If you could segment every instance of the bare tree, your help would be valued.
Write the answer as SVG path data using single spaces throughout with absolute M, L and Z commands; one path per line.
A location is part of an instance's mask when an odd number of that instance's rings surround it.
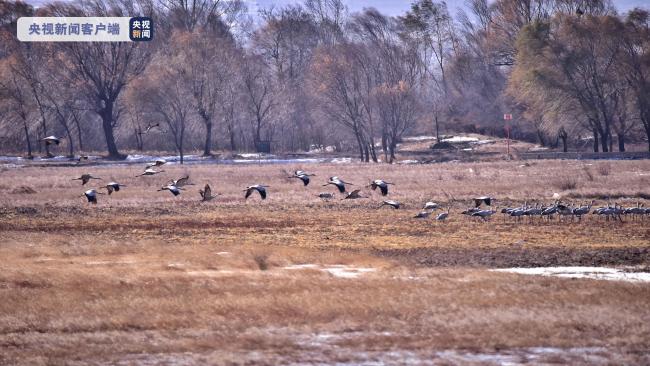
M 244 61 L 242 73 L 244 92 L 244 101 L 249 114 L 250 121 L 253 140 L 256 145 L 263 141 L 262 134 L 263 129 L 270 127 L 273 121 L 273 115 L 278 105 L 278 96 L 276 92 L 274 79 L 265 66 L 256 56 L 248 56 Z M 266 139 L 269 140 L 271 136 L 267 134 Z
M 117 126 L 120 107 L 120 94 L 129 83 L 143 71 L 149 62 L 152 49 L 151 45 L 140 42 L 114 42 L 110 43 L 100 42 L 66 42 L 61 44 L 61 50 L 71 63 L 74 68 L 79 84 L 88 100 L 101 119 L 108 152 L 110 158 L 124 158 L 119 152 L 115 141 L 114 130 Z M 90 0 L 75 4 L 56 3 L 49 6 L 47 11 L 54 16 L 123 16 L 127 14 L 135 14 L 148 11 L 138 7 L 135 3 L 125 0 Z

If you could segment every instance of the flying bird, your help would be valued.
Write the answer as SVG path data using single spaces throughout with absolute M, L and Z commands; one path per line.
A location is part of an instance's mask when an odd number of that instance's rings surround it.
M 160 125 L 159 123 L 153 124 L 149 123 L 145 129 L 146 130 L 138 132 L 139 135 L 147 134 L 152 128 L 159 127 Z
M 43 141 L 44 141 L 47 146 L 52 145 L 52 144 L 59 145 L 61 141 L 64 138 L 59 138 L 55 136 L 51 135 L 53 136 L 48 136 L 40 140 Z
M 168 184 L 168 185 L 172 185 L 180 188 L 181 187 L 188 185 L 195 185 L 191 183 L 189 183 L 189 175 L 187 175 L 178 179 L 169 181 Z
M 346 197 L 342 198 L 345 199 L 354 199 L 367 198 L 360 195 L 361 190 L 354 190 L 351 192 L 347 193 Z
M 164 170 L 157 171 L 152 168 L 147 168 L 143 173 L 135 176 L 136 177 L 145 176 L 149 176 L 165 172 Z
M 392 185 L 394 183 L 390 183 L 380 179 L 379 179 L 372 181 L 368 187 L 370 187 L 373 191 L 379 188 L 381 192 L 382 196 L 386 196 L 388 193 L 388 185 Z
M 206 184 L 204 188 L 205 189 L 199 190 L 199 192 L 202 198 L 202 202 L 210 201 L 211 200 L 217 196 L 215 195 L 213 196 L 211 192 L 211 188 L 210 188 L 209 184 Z
M 127 187 L 124 185 L 122 185 L 116 182 L 110 182 L 104 186 L 100 187 L 100 189 L 106 189 L 108 194 L 109 195 L 110 195 L 114 192 L 118 192 L 123 187 Z
M 257 184 L 259 185 L 255 185 L 249 186 L 243 191 L 247 192 L 245 194 L 245 199 L 248 199 L 254 191 L 257 191 L 260 195 L 260 196 L 263 200 L 266 199 L 267 195 L 266 188 L 268 188 L 271 186 L 261 185 Z
M 97 194 L 104 194 L 100 192 L 97 192 L 95 189 L 91 189 L 84 192 L 84 196 L 86 197 L 88 202 L 92 204 L 97 204 Z
M 174 196 L 176 196 L 180 195 L 181 191 L 182 190 L 178 187 L 174 185 L 167 185 L 162 187 L 157 191 L 162 191 L 167 190 L 171 192 Z
M 401 205 L 401 203 L 397 201 L 391 200 L 385 200 L 379 208 L 383 207 L 384 206 L 390 206 L 394 208 L 395 209 L 399 209 Z
M 345 182 L 338 177 L 336 176 L 331 176 L 328 181 L 324 186 L 331 185 L 329 184 L 335 185 L 338 189 L 340 193 L 345 193 L 346 191 L 345 185 L 347 184 L 352 185 L 354 184 Z
M 148 168 L 155 167 L 159 167 L 167 163 L 168 162 L 164 159 L 157 159 L 154 161 L 146 164 L 147 169 Z
M 491 202 L 495 199 L 488 196 L 480 196 L 482 197 L 477 197 L 473 199 L 475 204 L 475 207 L 479 208 L 481 204 L 484 203 L 488 206 L 491 206 Z
M 289 178 L 294 178 L 299 179 L 303 182 L 304 186 L 307 186 L 310 182 L 310 178 L 311 176 L 315 176 L 315 174 L 309 174 L 301 170 L 297 170 L 295 171 L 294 171 L 293 175 L 288 177 Z
M 90 181 L 92 179 L 96 179 L 98 180 L 102 178 L 94 177 L 90 174 L 86 173 L 87 174 L 83 174 L 78 178 L 74 178 L 71 180 L 80 180 L 82 181 L 82 185 L 84 185 Z

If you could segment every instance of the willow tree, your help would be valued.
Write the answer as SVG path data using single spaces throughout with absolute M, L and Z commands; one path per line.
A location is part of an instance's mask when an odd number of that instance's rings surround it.
M 549 99 L 570 99 L 578 106 L 589 123 L 595 140 L 600 139 L 600 144 L 603 152 L 610 151 L 612 135 L 611 131 L 617 117 L 617 110 L 623 101 L 622 85 L 616 71 L 616 67 L 621 49 L 618 35 L 623 31 L 621 21 L 613 16 L 593 16 L 581 17 L 560 15 L 547 22 L 535 22 L 523 29 L 517 43 L 518 61 L 515 67 L 511 81 L 518 90 L 530 89 L 528 93 L 546 93 Z M 521 100 L 527 93 L 514 96 Z M 592 41 L 597 35 L 599 42 Z

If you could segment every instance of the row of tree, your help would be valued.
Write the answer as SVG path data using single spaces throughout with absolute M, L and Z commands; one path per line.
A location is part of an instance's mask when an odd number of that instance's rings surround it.
M 39 139 L 49 135 L 64 136 L 67 152 L 106 150 L 111 158 L 123 157 L 119 149 L 176 150 L 182 157 L 185 151 L 201 150 L 207 156 L 218 150 L 252 150 L 271 142 L 275 150 L 295 151 L 334 146 L 340 150 L 357 151 L 361 161 L 394 161 L 396 148 L 404 134 L 449 131 L 469 131 L 500 135 L 503 131 L 502 113 L 515 113 L 514 137 L 538 140 L 543 145 L 593 140 L 594 150 L 611 151 L 616 137 L 619 150 L 624 150 L 626 141 L 640 141 L 650 136 L 650 36 L 648 11 L 637 9 L 621 17 L 607 0 L 468 0 L 469 14 L 462 12 L 453 17 L 444 2 L 416 0 L 405 15 L 391 18 L 372 8 L 350 15 L 341 0 L 304 0 L 302 4 L 262 10 L 256 17 L 249 16 L 243 0 L 86 0 L 77 2 L 55 2 L 36 9 L 20 1 L 0 1 L 0 151 L 51 152 Z M 152 16 L 156 25 L 155 41 L 139 43 L 19 43 L 15 37 L 16 19 L 22 16 L 138 16 Z

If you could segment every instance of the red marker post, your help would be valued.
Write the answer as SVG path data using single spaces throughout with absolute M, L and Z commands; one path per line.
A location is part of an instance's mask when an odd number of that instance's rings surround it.
M 503 118 L 505 122 L 505 128 L 507 140 L 507 155 L 510 156 L 510 136 L 509 138 L 510 132 L 510 126 L 508 122 L 512 120 L 512 114 L 504 114 Z

